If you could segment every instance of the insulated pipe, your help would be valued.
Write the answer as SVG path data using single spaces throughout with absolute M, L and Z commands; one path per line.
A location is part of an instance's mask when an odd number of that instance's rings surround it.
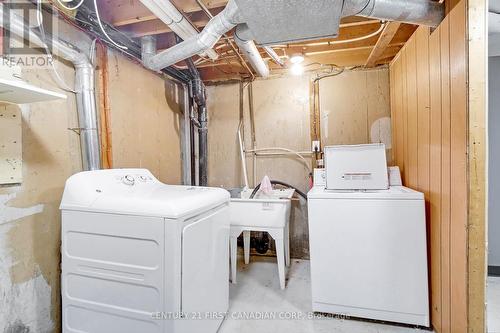
M 285 65 L 285 63 L 283 61 L 276 52 L 275 52 L 273 48 L 269 46 L 263 46 L 263 48 L 266 52 L 271 58 L 272 60 L 282 67 L 286 66 Z
M 218 40 L 227 32 L 235 27 L 241 21 L 238 14 L 238 8 L 234 0 L 230 0 L 222 12 L 211 19 L 203 30 L 199 34 L 184 40 L 184 41 L 162 52 L 156 54 L 156 46 L 153 46 L 151 39 L 142 38 L 143 47 L 147 50 L 143 51 L 143 61 L 145 66 L 153 70 L 158 71 L 164 68 L 203 52 L 214 47 Z M 254 69 L 260 76 L 265 77 L 269 76 L 269 69 L 252 40 L 246 40 L 242 38 L 238 38 L 235 32 L 235 41 Z M 142 0 L 140 1 L 151 2 L 155 0 Z
M 197 35 L 193 36 L 170 48 L 155 55 L 149 54 L 143 59 L 144 65 L 152 70 L 158 71 L 164 68 L 203 52 L 213 47 L 221 37 L 225 33 L 235 27 L 239 22 L 238 9 L 234 0 L 230 0 L 224 10 L 209 21 L 205 28 Z
M 241 39 L 238 35 L 238 28 L 234 34 L 234 40 L 239 48 L 243 53 L 249 62 L 252 68 L 256 71 L 259 76 L 264 77 L 269 77 L 269 69 L 267 64 L 262 57 L 253 40 L 245 40 Z
M 445 9 L 444 4 L 436 1 L 426 0 L 344 0 L 342 16 L 349 16 L 354 15 L 368 17 L 383 20 L 393 21 L 437 27 L 445 16 Z
M 76 91 L 77 109 L 79 121 L 81 146 L 83 167 L 84 170 L 95 170 L 101 167 L 99 139 L 97 125 L 97 112 L 95 100 L 94 79 L 94 69 L 87 56 L 73 46 L 66 42 L 46 34 L 46 38 L 51 40 L 53 49 L 57 50 L 59 55 L 64 59 L 73 63 L 76 72 L 75 83 Z M 30 28 L 24 21 L 24 20 L 12 11 L 5 15 L 4 10 L 5 5 L 0 3 L 0 26 L 14 34 L 22 38 L 27 37 L 31 43 L 41 47 L 46 47 L 46 43 L 42 39 L 39 33 Z M 8 23 L 2 20 L 7 17 Z
M 174 33 L 184 40 L 186 40 L 193 36 L 197 35 L 198 31 L 193 26 L 186 18 L 170 1 L 166 0 L 159 1 L 157 0 L 140 0 L 142 4 L 146 7 L 171 29 Z M 206 54 L 210 59 L 215 60 L 218 58 L 218 54 L 212 49 L 208 49 L 202 53 Z

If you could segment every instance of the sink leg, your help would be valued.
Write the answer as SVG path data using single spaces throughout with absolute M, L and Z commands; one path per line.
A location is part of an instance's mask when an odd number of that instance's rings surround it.
M 279 279 L 281 289 L 285 289 L 285 260 L 284 245 L 284 241 L 283 237 L 279 238 L 278 236 L 276 239 L 275 237 L 276 250 L 278 267 Z
M 250 254 L 250 231 L 243 231 L 244 250 L 244 260 L 245 264 L 249 264 Z

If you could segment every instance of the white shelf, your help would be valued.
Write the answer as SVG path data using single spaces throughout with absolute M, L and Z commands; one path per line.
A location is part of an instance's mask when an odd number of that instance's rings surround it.
M 66 95 L 48 90 L 37 87 L 20 80 L 0 78 L 0 103 L 23 104 L 47 101 L 59 99 L 66 99 Z

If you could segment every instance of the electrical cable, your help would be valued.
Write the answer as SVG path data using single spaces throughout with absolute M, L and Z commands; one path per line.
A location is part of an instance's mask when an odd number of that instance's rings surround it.
M 73 7 L 70 7 L 66 6 L 62 0 L 57 0 L 60 6 L 67 10 L 72 11 L 78 9 L 84 2 L 84 0 L 81 0 L 78 4 Z M 70 1 L 65 1 L 68 2 L 72 2 Z
M 55 65 L 54 58 L 49 49 L 47 45 L 46 40 L 45 30 L 43 26 L 42 4 L 42 0 L 37 0 L 37 21 L 38 27 L 40 31 L 42 43 L 51 65 L 56 82 L 62 90 L 69 92 L 76 93 L 76 90 L 71 88 L 64 80 L 60 75 Z
M 93 2 L 94 4 L 95 12 L 99 27 L 103 33 L 112 44 L 121 49 L 126 50 L 129 48 L 125 46 L 117 43 L 109 36 L 105 30 L 101 20 L 100 17 L 97 4 L 97 0 L 94 0 Z

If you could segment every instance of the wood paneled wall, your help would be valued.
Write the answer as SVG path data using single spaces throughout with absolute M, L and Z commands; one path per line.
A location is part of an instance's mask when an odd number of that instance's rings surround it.
M 426 197 L 430 272 L 432 326 L 439 333 L 458 333 L 467 331 L 467 197 L 468 193 L 467 172 L 467 87 L 466 5 L 462 0 L 449 14 L 439 27 L 432 32 L 426 27 L 419 28 L 390 65 L 392 122 L 393 126 L 393 155 L 395 163 L 401 168 L 405 185 L 422 191 Z

